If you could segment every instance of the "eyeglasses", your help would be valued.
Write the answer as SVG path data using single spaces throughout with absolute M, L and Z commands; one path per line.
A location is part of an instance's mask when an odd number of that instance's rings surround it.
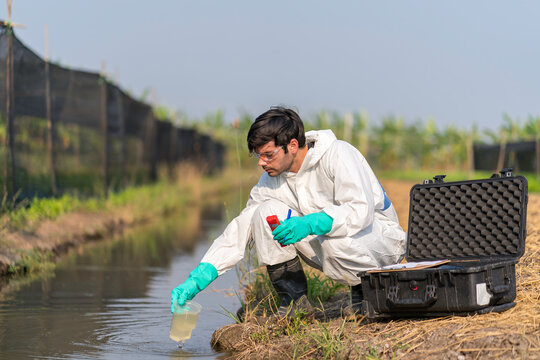
M 278 147 L 278 148 L 272 151 L 260 154 L 254 151 L 253 150 L 252 155 L 256 157 L 257 159 L 261 159 L 266 162 L 270 162 L 274 160 L 276 155 L 282 147 Z

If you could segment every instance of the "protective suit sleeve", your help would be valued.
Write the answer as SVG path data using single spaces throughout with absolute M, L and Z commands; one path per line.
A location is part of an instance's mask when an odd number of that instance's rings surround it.
M 314 213 L 304 216 L 308 222 L 311 228 L 311 235 L 322 235 L 326 234 L 332 230 L 333 219 L 327 214 L 323 212 L 319 213 Z
M 211 264 L 202 262 L 190 273 L 187 280 L 172 290 L 171 295 L 171 312 L 174 312 L 174 304 L 183 305 L 188 300 L 190 300 L 201 291 L 205 289 L 208 285 L 218 277 L 217 269 Z
M 263 194 L 265 188 L 260 186 L 264 179 L 261 178 L 259 182 L 252 190 L 245 209 L 234 219 L 229 223 L 221 235 L 215 239 L 211 246 L 203 257 L 201 261 L 210 263 L 215 266 L 219 275 L 221 275 L 228 271 L 244 257 L 245 249 L 251 236 L 251 221 L 254 213 L 257 208 L 264 200 L 267 195 Z
M 380 184 L 365 159 L 358 150 L 346 142 L 336 141 L 334 145 L 326 152 L 321 165 L 325 167 L 327 171 L 334 180 L 334 204 L 321 209 L 333 219 L 332 228 L 327 235 L 333 237 L 352 236 L 373 224 L 375 208 L 383 208 L 384 196 Z

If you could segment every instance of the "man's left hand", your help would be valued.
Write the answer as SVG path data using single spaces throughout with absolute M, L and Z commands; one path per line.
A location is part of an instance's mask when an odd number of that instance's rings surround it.
M 327 233 L 332 229 L 333 219 L 324 212 L 308 214 L 302 217 L 292 217 L 282 222 L 272 233 L 274 237 L 280 244 L 285 245 L 293 244 L 301 240 L 310 235 L 322 235 Z
M 305 217 L 292 217 L 283 221 L 272 233 L 274 237 L 273 238 L 283 245 L 288 245 L 293 244 L 300 241 L 306 237 L 311 234 L 311 228 L 309 222 L 305 220 Z

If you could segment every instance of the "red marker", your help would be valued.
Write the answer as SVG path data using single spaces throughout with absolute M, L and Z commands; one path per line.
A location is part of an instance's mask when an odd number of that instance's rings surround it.
M 266 219 L 272 231 L 280 225 L 280 222 L 277 216 L 278 215 L 271 215 L 266 218 Z M 289 209 L 287 217 L 287 219 L 289 219 L 291 215 L 291 209 Z M 279 244 L 282 246 L 280 247 L 285 247 L 286 245 Z
M 280 222 L 277 216 L 278 215 L 271 215 L 266 218 L 267 222 L 269 225 L 272 231 L 280 225 Z

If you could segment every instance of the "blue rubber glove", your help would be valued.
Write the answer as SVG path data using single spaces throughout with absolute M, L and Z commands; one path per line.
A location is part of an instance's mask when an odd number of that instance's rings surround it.
M 191 300 L 197 294 L 204 289 L 214 280 L 219 276 L 216 269 L 211 263 L 200 263 L 189 275 L 187 280 L 172 290 L 171 297 L 171 312 L 174 312 L 174 306 L 176 302 L 179 305 L 184 305 L 187 300 Z
M 306 215 L 302 217 L 292 217 L 284 221 L 272 232 L 273 238 L 283 245 L 290 245 L 302 240 L 309 235 L 323 235 L 329 232 L 332 228 L 333 220 L 330 216 L 323 212 L 319 212 Z

